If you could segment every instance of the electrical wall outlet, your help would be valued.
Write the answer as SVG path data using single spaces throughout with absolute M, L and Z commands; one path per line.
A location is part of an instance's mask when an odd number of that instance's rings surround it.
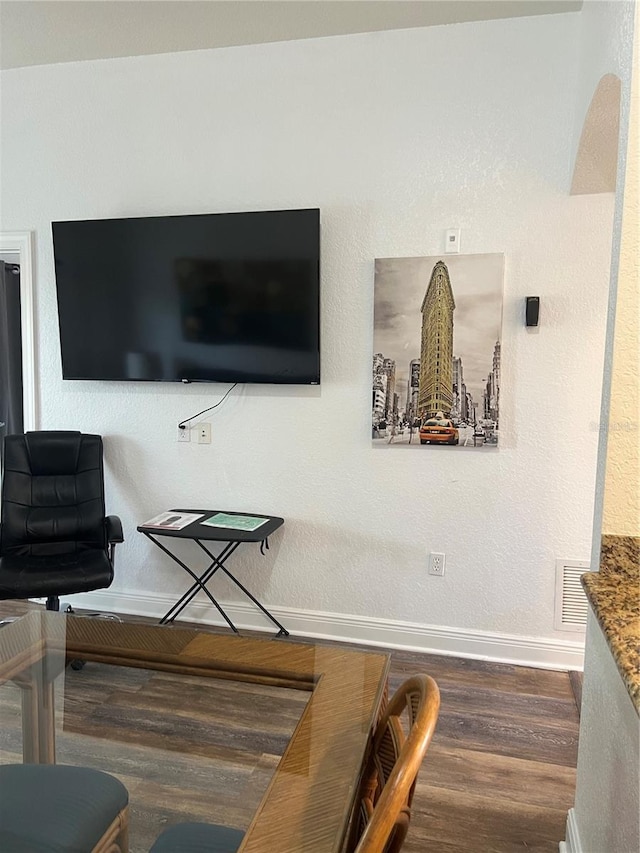
M 198 437 L 197 440 L 199 444 L 211 444 L 211 424 L 207 422 L 200 422 L 196 424 L 197 434 Z
M 187 424 L 184 428 L 177 427 L 176 441 L 180 442 L 190 442 L 190 428 Z
M 442 577 L 445 575 L 445 554 L 432 552 L 429 554 L 428 567 L 428 573 L 435 576 Z

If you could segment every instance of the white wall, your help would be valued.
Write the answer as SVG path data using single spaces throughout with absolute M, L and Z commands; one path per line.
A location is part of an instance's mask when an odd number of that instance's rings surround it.
M 584 0 L 582 12 L 579 17 L 580 53 L 576 91 L 576 104 L 574 134 L 574 161 L 587 112 L 598 83 L 605 74 L 613 73 L 627 83 L 629 74 L 630 49 L 634 26 L 634 0 Z M 623 112 L 628 108 L 628 86 L 622 89 L 627 102 L 623 104 Z
M 610 301 L 608 350 L 611 354 L 603 395 L 610 391 L 608 415 L 609 439 L 606 450 L 606 470 L 602 511 L 602 529 L 604 533 L 626 536 L 640 536 L 640 277 L 639 272 L 640 244 L 640 55 L 638 32 L 640 25 L 640 6 L 636 6 L 634 56 L 629 107 L 629 134 L 626 154 L 625 183 L 620 234 L 617 286 L 614 290 L 615 302 Z
M 36 230 L 42 427 L 97 431 L 105 435 L 109 509 L 122 515 L 126 534 L 114 589 L 144 594 L 180 591 L 184 584 L 166 559 L 135 531 L 136 524 L 165 508 L 187 505 L 282 514 L 287 523 L 265 559 L 247 549 L 235 559 L 244 580 L 269 605 L 552 640 L 555 558 L 588 559 L 592 526 L 599 414 L 613 207 L 612 196 L 569 197 L 580 15 L 553 16 L 14 70 L 3 73 L 2 228 Z M 225 388 L 61 381 L 50 222 L 61 219 L 290 208 L 319 206 L 322 218 L 322 386 L 318 389 L 245 386 L 212 415 L 213 445 L 175 444 L 175 423 L 220 399 Z M 506 270 L 503 345 L 501 448 L 497 454 L 458 454 L 442 448 L 373 451 L 369 443 L 374 257 L 432 255 L 442 250 L 445 228 L 461 226 L 463 252 L 505 252 Z M 523 327 L 524 296 L 541 296 L 541 326 L 533 333 Z M 442 580 L 426 576 L 426 553 L 431 550 L 447 552 L 447 576 Z
M 591 553 L 591 564 L 599 565 L 600 545 L 600 532 L 602 528 L 606 461 L 608 451 L 612 366 L 622 231 L 623 203 L 629 204 L 621 192 L 628 166 L 626 137 L 628 132 L 631 91 L 631 69 L 633 65 L 633 36 L 638 27 L 638 4 L 632 0 L 586 0 L 580 18 L 580 57 L 576 101 L 576 122 L 574 132 L 574 152 L 578 146 L 580 135 L 591 99 L 602 76 L 612 72 L 621 78 L 620 134 L 621 140 L 618 153 L 618 189 L 614 213 L 614 235 L 612 256 L 603 378 L 603 390 L 599 423 L 600 434 L 596 475 L 596 495 L 594 505 L 594 534 Z M 620 432 L 613 434 L 613 442 L 618 443 Z M 626 433 L 625 444 L 631 436 Z
M 604 635 L 590 607 L 587 633 L 586 654 L 579 741 L 575 807 L 569 812 L 566 853 L 631 853 L 640 849 L 639 786 L 640 751 L 640 728 L 637 711 L 623 682 Z

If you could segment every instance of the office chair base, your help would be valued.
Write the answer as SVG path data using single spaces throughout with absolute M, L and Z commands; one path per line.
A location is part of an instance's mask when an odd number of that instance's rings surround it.
M 79 618 L 91 618 L 102 619 L 119 622 L 124 621 L 116 614 L 105 612 L 100 612 L 78 613 L 69 605 L 67 605 L 63 612 L 68 615 L 73 615 Z
M 109 613 L 89 613 L 77 614 L 70 605 L 67 605 L 63 612 L 67 615 L 73 615 L 78 618 L 91 618 L 102 619 L 111 621 L 122 622 L 121 618 L 115 614 Z M 86 663 L 86 661 L 79 659 L 74 659 L 69 662 L 70 668 L 75 671 L 79 671 L 83 669 Z

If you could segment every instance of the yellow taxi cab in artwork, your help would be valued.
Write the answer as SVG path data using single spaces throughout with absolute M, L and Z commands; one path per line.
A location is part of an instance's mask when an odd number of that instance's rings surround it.
M 458 445 L 459 441 L 459 434 L 458 430 L 450 419 L 444 417 L 439 411 L 436 416 L 425 420 L 421 426 L 419 432 L 420 444 L 423 445 L 429 443 L 445 443 L 451 445 Z

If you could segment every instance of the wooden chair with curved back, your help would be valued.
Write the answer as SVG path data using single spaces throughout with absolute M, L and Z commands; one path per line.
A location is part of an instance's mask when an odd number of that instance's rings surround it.
M 394 694 L 375 729 L 370 753 L 362 779 L 357 813 L 354 818 L 349 849 L 357 853 L 398 853 L 403 845 L 409 826 L 411 805 L 418 773 L 435 729 L 440 703 L 440 695 L 436 682 L 427 675 L 416 675 L 405 681 Z

